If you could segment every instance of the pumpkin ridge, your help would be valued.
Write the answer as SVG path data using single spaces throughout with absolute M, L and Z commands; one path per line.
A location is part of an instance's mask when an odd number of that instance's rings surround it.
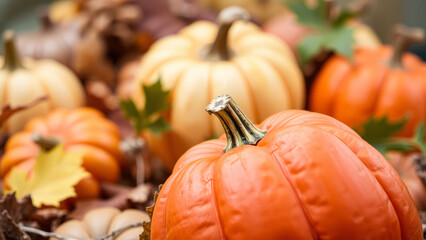
M 348 143 L 351 144 L 354 142 L 357 142 L 355 147 L 358 147 L 358 151 L 355 151 L 354 147 L 349 146 L 347 141 L 346 141 L 340 136 L 329 132 L 327 133 L 331 134 L 348 147 L 349 150 L 352 151 L 359 160 L 366 168 L 372 176 L 376 179 L 377 183 L 381 186 L 381 189 L 385 192 L 388 199 L 391 204 L 394 211 L 398 218 L 402 240 L 405 240 L 403 233 L 404 233 L 403 229 L 405 229 L 401 223 L 407 221 L 401 221 L 401 216 L 406 216 L 403 214 L 398 214 L 397 208 L 398 204 L 396 204 L 394 199 L 389 196 L 392 196 L 391 191 L 386 188 L 386 181 L 381 180 L 380 174 L 377 172 L 383 172 L 388 170 L 384 164 L 381 168 L 377 168 L 373 170 L 368 166 L 363 159 L 359 157 L 359 154 L 366 150 L 368 151 L 370 150 L 378 152 L 373 148 L 368 146 L 364 140 L 358 141 L 353 141 Z M 350 135 L 353 138 L 357 137 L 357 135 L 351 133 Z M 404 194 L 409 195 L 408 190 L 406 190 Z M 405 184 L 399 185 L 406 189 Z M 321 131 L 327 131 L 326 129 L 320 128 Z M 382 156 L 379 152 L 377 156 Z M 347 130 L 343 132 L 350 133 Z M 387 160 L 383 162 L 388 163 Z M 390 169 L 393 170 L 392 166 Z M 395 173 L 397 175 L 396 170 Z M 311 126 L 314 127 L 316 126 Z
M 207 75 L 208 75 L 207 92 L 207 99 L 213 99 L 215 96 L 214 97 L 212 92 L 213 88 L 213 79 L 212 75 L 213 71 L 213 65 L 209 65 L 209 71 Z M 210 136 L 214 136 L 215 134 L 214 123 L 214 119 L 210 118 L 209 118 L 208 122 L 209 128 L 209 132 Z M 208 104 L 207 102 L 206 106 Z
M 220 216 L 220 210 L 217 202 L 217 198 L 216 194 L 214 190 L 214 177 L 213 177 L 216 170 L 216 166 L 218 161 L 223 155 L 217 159 L 212 161 L 212 165 L 213 164 L 215 165 L 211 168 L 213 169 L 211 183 L 212 201 L 213 201 L 214 211 L 219 224 L 220 234 L 222 236 L 221 240 L 226 240 L 227 238 L 225 234 L 224 225 L 223 227 L 223 222 Z M 201 160 L 203 160 L 202 158 Z
M 287 91 L 286 91 L 289 96 L 290 104 L 290 108 L 294 108 L 296 107 L 295 98 L 293 91 L 290 87 L 288 83 L 289 80 L 287 78 L 279 69 L 275 64 L 266 57 L 265 56 L 255 55 L 257 56 L 264 60 L 266 62 L 274 69 L 278 76 L 280 76 L 280 82 Z
M 4 82 L 3 95 L 2 102 L 2 106 L 8 102 L 9 95 L 8 93 L 8 89 L 10 89 L 9 84 L 10 86 L 9 80 L 7 79 L 11 78 L 11 73 L 13 72 L 7 71 L 6 71 L 4 76 L 1 78 Z M 2 126 L 5 132 L 9 132 L 9 124 L 4 124 L 4 126 Z M 3 67 L 2 65 L 1 67 Z
M 337 96 L 339 95 L 342 90 L 342 86 L 346 85 L 348 81 L 348 76 L 352 73 L 353 69 L 348 69 L 344 75 L 343 76 L 338 85 L 335 89 L 336 89 L 333 93 L 331 104 L 329 107 L 329 112 L 323 114 L 326 114 L 330 116 L 335 116 L 337 111 L 337 104 L 338 102 L 336 100 Z M 348 61 L 345 59 L 341 61 Z M 353 67 L 355 67 L 354 65 Z
M 276 131 L 297 131 L 295 130 L 290 130 L 291 128 L 298 127 L 305 127 L 314 129 L 321 132 L 326 136 L 336 139 L 336 141 L 342 142 L 343 145 L 347 147 L 348 152 L 356 158 L 359 163 L 368 173 L 373 180 L 381 189 L 377 191 L 384 193 L 383 194 L 386 198 L 392 205 L 391 209 L 393 210 L 393 214 L 398 217 L 398 224 L 400 227 L 400 222 L 399 220 L 400 216 L 395 209 L 394 205 L 386 190 L 383 188 L 382 184 L 378 180 L 376 176 L 364 162 L 360 159 L 359 155 L 352 150 L 346 143 L 346 142 L 339 138 L 336 134 L 321 128 L 314 125 L 300 124 L 302 125 L 294 125 L 287 127 L 281 128 Z M 288 171 L 285 163 L 281 164 L 281 162 L 277 157 L 276 153 L 281 147 L 274 144 L 274 149 L 271 149 L 271 145 L 267 146 L 260 146 L 269 150 L 276 161 L 283 171 L 287 171 L 289 182 L 291 179 L 291 175 Z M 309 213 L 309 208 L 305 206 L 304 201 L 302 201 L 302 194 L 295 192 L 296 195 L 299 200 L 308 219 L 310 224 L 315 231 L 315 227 L 313 225 L 313 219 Z M 356 139 L 354 134 L 347 131 L 340 131 L 349 134 L 354 141 L 352 142 L 358 142 L 362 139 Z M 315 239 L 320 239 L 318 232 L 314 231 L 317 234 Z M 294 188 L 293 182 L 290 182 L 292 187 Z M 281 155 L 281 159 L 285 159 L 282 157 Z M 402 231 L 398 231 L 401 233 L 402 235 Z M 292 150 L 287 151 L 291 152 Z
M 373 112 L 374 113 L 377 113 L 377 109 L 379 108 L 379 101 L 386 92 L 385 91 L 385 85 L 389 84 L 389 81 L 391 81 L 390 77 L 389 77 L 392 70 L 387 70 L 382 78 L 379 83 L 379 88 L 376 95 L 375 96 L 374 104 L 373 105 L 372 110 L 370 113 L 371 116 Z
M 264 49 L 272 50 L 274 52 L 278 52 L 287 57 L 291 57 L 293 60 L 297 60 L 296 59 L 293 54 L 285 49 L 284 50 L 285 46 L 280 45 L 279 47 L 271 44 Z M 245 54 L 251 54 L 252 49 L 253 50 L 256 50 L 257 46 L 251 46 L 251 44 L 246 44 L 246 47 L 242 49 L 241 49 L 244 53 Z M 261 31 L 259 31 L 253 38 L 255 39 L 264 37 L 268 39 L 276 39 L 274 38 L 270 38 L 272 37 L 267 34 L 266 34 Z M 240 54 L 240 56 L 242 55 L 244 54 Z M 259 35 L 261 36 L 256 36 Z
M 178 170 L 178 172 L 174 173 L 170 176 L 171 180 L 171 183 L 168 184 L 171 186 L 169 186 L 166 199 L 166 203 L 164 205 L 164 216 L 161 217 L 164 219 L 164 230 L 167 240 L 169 233 L 169 231 L 167 227 L 167 219 L 169 219 L 168 215 L 169 211 L 168 212 L 169 206 L 167 205 L 172 204 L 173 204 L 173 201 L 170 201 L 171 190 L 175 189 L 174 185 L 177 184 L 178 181 L 181 177 L 182 179 L 182 172 L 189 166 L 195 163 L 193 161 L 192 163 L 185 165 L 186 166 Z M 160 197 L 156 200 L 159 201 Z M 164 186 L 163 186 L 162 189 L 166 187 Z
M 243 81 L 247 87 L 249 94 L 251 98 L 250 98 L 252 102 L 252 106 L 254 114 L 254 122 L 256 122 L 256 123 L 260 121 L 260 115 L 258 105 L 259 105 L 257 101 L 255 96 L 253 87 L 248 79 L 247 75 L 237 61 L 232 61 L 234 67 L 235 66 L 237 70 L 241 75 L 243 80 Z M 214 98 L 209 98 L 212 99 Z
M 68 81 L 60 79 L 61 77 L 65 79 L 68 79 L 63 75 L 63 71 L 57 71 L 60 69 L 52 69 L 52 74 L 54 74 L 58 76 L 58 81 L 62 81 L 63 84 L 67 87 L 68 91 L 72 91 L 76 89 L 69 85 L 72 83 Z M 74 102 L 73 106 L 82 105 L 84 105 L 84 102 L 75 102 L 77 101 L 81 101 L 81 99 L 83 98 L 84 100 L 85 96 L 81 96 L 83 97 L 81 98 L 72 98 L 72 99 Z M 42 81 L 44 81 L 45 78 L 44 77 Z M 76 92 L 73 93 L 76 94 Z M 53 103 L 53 98 L 52 101 Z M 65 106 L 60 106 L 63 107 Z M 50 96 L 50 94 L 48 95 Z M 48 98 L 50 99 L 52 98 Z M 58 105 L 57 107 L 59 107 Z
M 297 188 L 295 187 L 293 182 L 290 177 L 287 169 L 282 166 L 280 162 L 277 158 L 275 154 L 275 151 L 279 149 L 279 147 L 276 147 L 276 148 L 272 150 L 266 147 L 262 147 L 268 152 L 269 152 L 275 161 L 274 163 L 277 168 L 279 168 L 285 178 L 291 187 L 293 192 L 297 199 L 304 216 L 307 220 L 312 235 L 312 239 L 320 239 L 319 235 L 314 227 L 312 219 L 307 208 L 301 198 L 301 197 L 296 190 Z
M 355 154 L 366 167 L 374 177 L 378 183 L 379 183 L 389 200 L 398 218 L 400 229 L 401 236 L 403 240 L 407 238 L 403 237 L 405 227 L 401 224 L 405 222 L 406 221 L 401 221 L 401 214 L 397 214 L 399 212 L 396 207 L 399 204 L 396 204 L 394 199 L 389 197 L 390 194 L 391 196 L 391 188 L 387 189 L 386 186 L 385 181 L 383 181 L 377 172 L 382 172 L 387 170 L 386 167 L 380 168 L 382 169 L 377 169 L 371 170 L 365 163 L 365 161 L 358 157 L 361 152 L 366 149 L 374 151 L 377 151 L 374 149 L 368 149 L 368 145 L 362 144 L 365 148 L 361 148 L 357 151 L 348 145 L 343 139 L 338 136 L 335 135 L 336 137 L 346 145 L 347 145 L 350 150 Z M 403 194 L 409 195 L 408 191 L 405 186 L 402 182 L 402 184 L 398 184 L 403 188 L 405 188 L 405 193 Z M 390 166 L 391 170 L 393 170 L 392 166 L 391 168 Z M 378 155 L 380 155 L 381 156 L 379 152 Z M 396 170 L 395 173 L 397 175 Z M 405 224 L 408 225 L 410 224 Z
M 179 60 L 192 60 L 192 57 L 188 56 L 182 56 L 184 55 L 180 56 L 170 57 L 158 63 L 158 65 L 154 66 L 146 75 L 145 77 L 138 75 L 137 79 L 141 79 L 140 81 L 136 81 L 136 84 L 140 84 L 138 83 L 144 84 L 148 81 L 151 81 L 152 77 L 153 79 L 154 74 L 158 73 L 161 78 L 161 72 L 159 72 L 159 69 L 162 68 L 163 65 L 172 61 Z M 173 86 L 176 86 L 176 82 L 175 85 Z
M 38 71 L 34 71 L 34 74 L 37 78 L 40 85 L 43 90 L 44 94 L 48 96 L 53 96 L 53 95 L 49 90 L 45 82 L 44 83 L 44 78 L 40 75 Z M 49 106 L 49 112 L 53 110 L 56 107 L 60 107 L 55 105 L 52 98 L 50 97 L 48 97 L 47 102 Z M 36 65 L 35 68 L 33 69 L 36 69 Z

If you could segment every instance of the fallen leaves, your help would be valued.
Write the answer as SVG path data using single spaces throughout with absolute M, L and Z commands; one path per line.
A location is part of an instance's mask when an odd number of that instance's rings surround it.
M 70 153 L 64 152 L 63 145 L 59 145 L 49 151 L 41 150 L 40 154 L 37 158 L 35 163 L 33 176 L 29 176 L 28 172 L 16 168 L 12 169 L 11 175 L 9 180 L 10 192 L 16 192 L 17 198 L 23 198 L 26 194 L 31 194 L 34 206 L 39 207 L 43 205 L 50 206 L 54 206 L 58 207 L 61 201 L 70 197 L 76 196 L 74 186 L 82 179 L 90 175 L 81 165 L 82 163 L 82 158 L 80 154 L 76 153 Z
M 19 240 L 30 240 L 29 236 L 19 228 L 18 224 L 22 219 L 26 218 L 35 211 L 34 207 L 29 196 L 26 196 L 20 200 L 17 200 L 15 194 L 14 193 L 10 194 L 4 195 L 0 202 L 0 210 L 1 214 L 0 223 L 0 234 L 2 239 Z
M 38 98 L 26 104 L 13 107 L 9 104 L 4 105 L 1 110 L 0 117 L 0 126 L 3 126 L 8 119 L 14 114 L 18 112 L 32 107 L 45 100 L 47 100 L 48 97 L 47 96 L 43 96 Z

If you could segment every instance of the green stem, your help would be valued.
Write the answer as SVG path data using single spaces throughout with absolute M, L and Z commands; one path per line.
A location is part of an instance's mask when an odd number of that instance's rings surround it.
M 43 136 L 37 133 L 33 133 L 31 136 L 34 143 L 35 143 L 40 146 L 40 148 L 46 151 L 48 151 L 52 149 L 62 142 L 58 139 L 53 137 Z
M 388 63 L 389 67 L 393 69 L 404 69 L 403 65 L 402 60 L 403 55 L 412 44 L 422 42 L 424 39 L 424 31 L 419 28 L 409 28 L 405 26 L 401 25 L 396 25 L 394 29 L 394 33 L 393 54 Z
M 3 34 L 3 44 L 4 64 L 3 69 L 6 69 L 12 71 L 18 68 L 22 68 L 23 67 L 18 53 L 16 50 L 14 42 L 14 32 L 9 30 Z
M 229 31 L 233 23 L 238 20 L 243 20 L 247 21 L 250 17 L 247 11 L 239 7 L 233 6 L 225 9 L 221 11 L 218 17 L 218 23 L 219 27 L 218 32 L 215 39 L 213 43 L 204 47 L 200 52 L 201 58 L 205 60 L 212 61 L 230 60 L 232 57 L 232 51 L 229 47 L 228 43 L 228 39 Z
M 265 136 L 266 132 L 258 128 L 248 119 L 235 102 L 229 95 L 224 95 L 215 99 L 207 106 L 206 111 L 216 116 L 220 121 L 225 131 L 227 139 L 227 144 L 224 150 L 226 152 L 236 147 L 244 145 L 255 145 Z

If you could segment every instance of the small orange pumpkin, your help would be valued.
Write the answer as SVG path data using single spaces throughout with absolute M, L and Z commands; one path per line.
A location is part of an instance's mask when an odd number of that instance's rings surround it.
M 388 116 L 389 120 L 396 121 L 409 115 L 409 120 L 399 135 L 404 136 L 411 136 L 419 122 L 426 120 L 426 64 L 413 54 L 403 53 L 411 43 L 423 39 L 423 31 L 419 29 L 409 29 L 398 25 L 396 29 L 396 39 L 394 48 L 386 46 L 381 46 L 375 49 L 360 49 L 356 50 L 353 63 L 341 56 L 334 56 L 326 63 L 314 81 L 310 97 L 310 110 L 330 115 L 352 127 L 359 127 L 371 116 L 377 117 Z
M 382 155 L 346 125 L 326 115 L 299 110 L 290 110 L 278 113 L 266 119 L 258 128 L 253 125 L 229 96 L 225 95 L 214 100 L 206 109 L 210 113 L 218 116 L 225 130 L 226 136 L 216 140 L 207 141 L 188 150 L 177 162 L 172 174 L 162 187 L 155 204 L 151 228 L 151 240 L 180 239 L 336 239 L 401 239 L 405 240 L 422 239 L 422 229 L 418 212 L 406 187 L 397 173 Z
M 4 181 L 4 187 L 8 188 L 8 175 L 13 167 L 16 167 L 31 173 L 37 156 L 41 148 L 32 140 L 32 134 L 36 133 L 42 136 L 41 142 L 51 144 L 59 141 L 63 143 L 66 151 L 73 151 L 82 152 L 83 156 L 83 166 L 92 176 L 84 179 L 76 185 L 76 193 L 79 198 L 85 198 L 98 197 L 100 193 L 99 181 L 114 182 L 118 182 L 120 175 L 120 165 L 124 164 L 124 158 L 119 150 L 120 134 L 116 126 L 108 120 L 97 110 L 90 108 L 79 108 L 74 110 L 58 109 L 51 113 L 45 117 L 35 118 L 26 125 L 24 131 L 15 134 L 7 141 L 4 154 L 1 160 L 0 170 L 0 174 Z

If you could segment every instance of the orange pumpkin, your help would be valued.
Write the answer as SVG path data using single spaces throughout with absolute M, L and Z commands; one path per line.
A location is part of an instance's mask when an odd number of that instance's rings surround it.
M 15 134 L 8 140 L 5 148 L 5 152 L 1 160 L 0 171 L 1 177 L 4 178 L 4 187 L 8 188 L 8 175 L 13 167 L 17 167 L 30 173 L 31 175 L 36 158 L 40 151 L 40 147 L 32 141 L 32 133 L 40 134 L 44 143 L 59 142 L 63 143 L 66 151 L 75 151 L 83 153 L 83 167 L 93 175 L 84 179 L 76 185 L 76 193 L 79 198 L 87 198 L 99 196 L 100 192 L 99 182 L 103 181 L 110 182 L 118 182 L 120 175 L 120 165 L 124 163 L 124 159 L 119 149 L 120 135 L 116 126 L 102 115 L 99 111 L 89 108 L 80 108 L 73 110 L 59 109 L 54 111 L 45 117 L 35 118 L 26 125 L 24 131 Z
M 172 174 L 163 186 L 156 201 L 151 228 L 151 240 L 167 239 L 322 239 L 422 239 L 422 227 L 416 208 L 407 189 L 397 173 L 380 153 L 367 143 L 351 129 L 342 123 L 326 115 L 299 110 L 290 110 L 275 114 L 256 127 L 247 118 L 229 96 L 225 95 L 213 101 L 207 108 L 210 113 L 218 116 L 225 130 L 226 136 L 216 140 L 207 141 L 188 150 L 177 162 Z
M 426 64 L 413 54 L 402 52 L 414 41 L 420 41 L 423 37 L 423 31 L 416 29 L 408 29 L 399 25 L 396 29 L 396 39 L 394 48 L 386 46 L 381 46 L 375 49 L 358 49 L 355 53 L 353 62 L 341 56 L 334 56 L 326 63 L 314 81 L 310 97 L 310 110 L 330 115 L 352 127 L 358 127 L 371 116 L 379 117 L 388 116 L 391 121 L 397 121 L 408 115 L 409 119 L 404 129 L 400 132 L 400 136 L 411 136 L 419 122 L 426 120 Z

